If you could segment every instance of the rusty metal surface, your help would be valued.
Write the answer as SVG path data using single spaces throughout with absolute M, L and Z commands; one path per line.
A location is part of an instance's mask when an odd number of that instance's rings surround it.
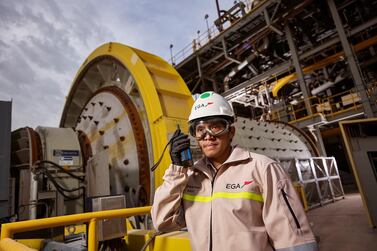
M 145 134 L 140 116 L 136 107 L 129 96 L 125 92 L 119 88 L 114 86 L 108 86 L 97 90 L 85 105 L 75 130 L 81 131 L 86 134 L 91 146 L 93 155 L 104 150 L 108 150 L 109 154 L 110 176 L 112 189 L 111 194 L 123 193 L 129 191 L 129 189 L 136 191 L 140 184 L 147 193 L 147 198 L 149 198 L 150 192 L 150 185 L 149 162 L 148 151 Z
M 91 145 L 89 140 L 86 134 L 82 131 L 79 131 L 77 132 L 80 146 L 82 156 L 83 166 L 85 168 L 87 164 L 89 158 L 93 156 Z

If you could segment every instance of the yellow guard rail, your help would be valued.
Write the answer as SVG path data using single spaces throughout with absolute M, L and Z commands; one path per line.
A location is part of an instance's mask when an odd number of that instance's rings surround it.
M 1 228 L 1 240 L 8 238 L 12 238 L 15 233 L 36 230 L 53 227 L 70 225 L 73 224 L 85 223 L 89 222 L 88 239 L 88 251 L 98 251 L 97 226 L 97 221 L 99 220 L 112 218 L 125 217 L 132 217 L 130 216 L 149 214 L 151 209 L 151 206 L 144 207 L 121 209 L 101 211 L 62 216 L 40 219 L 16 222 L 12 223 L 3 224 Z

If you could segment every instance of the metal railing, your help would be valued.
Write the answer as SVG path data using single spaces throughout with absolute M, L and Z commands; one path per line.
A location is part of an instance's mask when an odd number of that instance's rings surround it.
M 209 27 L 206 31 L 198 35 L 198 37 L 194 39 L 193 40 L 192 42 L 188 44 L 182 49 L 172 56 L 172 58 L 168 61 L 173 65 L 174 65 L 178 64 L 184 60 L 184 59 L 192 54 L 203 46 L 209 42 L 218 35 L 220 34 L 220 32 L 214 24 L 213 26 Z
M 220 29 L 216 24 L 209 27 L 207 25 L 207 30 L 202 33 L 198 31 L 197 36 L 192 42 L 188 44 L 182 49 L 173 55 L 169 61 L 173 65 L 179 64 L 181 62 L 186 58 L 208 43 L 220 34 L 229 28 L 234 24 L 228 21 L 228 23 L 222 24 Z M 242 1 L 245 7 L 245 14 L 237 13 L 237 21 L 242 18 L 242 16 L 248 13 L 254 9 L 257 9 L 263 3 L 258 3 L 256 6 L 252 5 L 253 1 L 245 0 Z M 260 1 L 263 2 L 265 1 Z
M 296 122 L 320 114 L 328 118 L 334 117 L 339 114 L 352 110 L 357 110 L 362 106 L 360 97 L 354 88 L 325 98 L 315 97 L 310 97 L 306 99 L 301 99 L 295 104 L 290 104 L 286 106 L 286 114 L 289 122 Z M 305 100 L 309 100 L 312 115 L 309 114 L 305 106 Z M 278 118 L 283 117 L 278 114 L 274 114 L 273 116 Z
M 25 232 L 35 230 L 60 226 L 65 226 L 75 224 L 85 223 L 89 223 L 88 232 L 88 251 L 98 251 L 98 243 L 97 222 L 100 220 L 123 217 L 129 217 L 137 215 L 141 215 L 150 214 L 151 206 L 143 207 L 122 209 L 93 212 L 70 215 L 62 216 L 40 219 L 16 222 L 12 223 L 3 224 L 1 228 L 1 240 L 8 238 L 13 238 L 14 233 Z

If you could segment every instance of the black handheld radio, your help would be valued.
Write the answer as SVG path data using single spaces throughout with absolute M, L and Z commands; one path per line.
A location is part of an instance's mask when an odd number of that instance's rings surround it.
M 193 161 L 191 152 L 190 148 L 188 148 L 181 151 L 180 156 L 181 162 L 183 167 L 189 167 L 193 166 Z M 177 129 L 173 136 L 168 142 L 163 150 L 163 151 L 160 157 L 156 163 L 151 167 L 151 171 L 154 172 L 159 165 L 162 160 L 164 154 L 167 148 L 172 142 L 174 135 L 178 134 L 178 136 L 180 132 L 180 128 L 178 124 L 177 125 Z
M 183 150 L 182 149 L 181 154 L 180 152 L 182 166 L 186 167 L 190 167 L 193 166 L 193 161 L 192 154 L 190 148 L 188 148 Z M 180 128 L 178 124 L 177 125 L 177 129 L 180 130 Z

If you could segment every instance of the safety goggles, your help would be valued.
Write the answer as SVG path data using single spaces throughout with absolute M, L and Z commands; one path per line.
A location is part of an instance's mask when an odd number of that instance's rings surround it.
M 190 125 L 190 134 L 198 140 L 202 140 L 206 137 L 207 133 L 212 136 L 217 137 L 221 136 L 228 132 L 230 127 L 230 123 L 228 120 L 221 118 L 213 118 L 209 119 L 197 121 L 196 121 Z

